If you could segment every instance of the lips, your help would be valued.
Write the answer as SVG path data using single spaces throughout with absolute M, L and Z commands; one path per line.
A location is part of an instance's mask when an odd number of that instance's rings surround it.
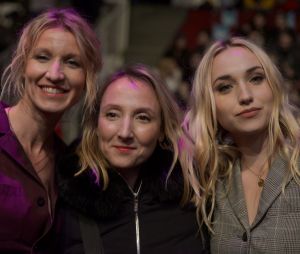
M 124 146 L 114 146 L 119 152 L 126 153 L 130 152 L 136 149 L 134 148 L 136 147 Z
M 256 116 L 261 109 L 262 108 L 249 108 L 251 109 L 247 109 L 242 111 L 237 114 L 236 115 L 236 116 L 240 116 L 244 117 L 249 118 Z

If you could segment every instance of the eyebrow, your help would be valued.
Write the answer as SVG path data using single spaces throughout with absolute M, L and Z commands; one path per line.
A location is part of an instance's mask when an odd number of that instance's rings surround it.
M 105 110 L 103 111 L 110 109 L 116 109 L 118 110 L 122 108 L 122 106 L 117 104 L 109 104 L 105 105 L 103 108 L 102 106 L 102 110 Z M 155 112 L 149 107 L 138 107 L 140 108 L 136 108 L 135 112 L 148 112 L 154 114 Z M 101 109 L 100 110 L 101 112 Z
M 33 54 L 38 53 L 42 53 L 51 54 L 51 50 L 47 49 L 49 48 L 39 47 L 37 47 L 31 50 L 33 51 L 31 53 Z M 66 52 L 65 55 L 65 57 L 69 58 L 72 57 L 76 57 L 80 58 L 80 54 L 73 52 Z
M 249 74 L 253 72 L 258 69 L 265 70 L 260 66 L 254 66 L 246 70 L 246 74 Z M 214 84 L 219 80 L 228 80 L 232 78 L 231 75 L 224 75 L 219 77 L 212 83 Z

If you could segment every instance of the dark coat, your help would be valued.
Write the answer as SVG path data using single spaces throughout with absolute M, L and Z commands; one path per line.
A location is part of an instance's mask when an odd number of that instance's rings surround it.
M 63 209 L 66 215 L 65 229 L 63 233 L 61 246 L 65 253 L 83 253 L 83 249 L 77 214 L 81 214 L 96 221 L 99 226 L 105 254 L 115 253 L 130 254 L 137 253 L 137 247 L 135 203 L 137 207 L 137 216 L 139 221 L 140 253 L 145 254 L 151 253 L 194 254 L 207 253 L 199 233 L 194 206 L 190 205 L 183 208 L 179 205 L 183 188 L 181 169 L 177 166 L 165 185 L 171 159 L 171 154 L 158 148 L 141 170 L 140 179 L 142 183 L 137 199 L 137 203 L 127 184 L 119 174 L 113 170 L 109 171 L 110 182 L 106 190 L 102 191 L 100 186 L 96 183 L 91 170 L 77 177 L 73 177 L 77 167 L 77 159 L 74 155 L 65 160 L 62 166 L 63 172 L 60 181 L 60 192 Z

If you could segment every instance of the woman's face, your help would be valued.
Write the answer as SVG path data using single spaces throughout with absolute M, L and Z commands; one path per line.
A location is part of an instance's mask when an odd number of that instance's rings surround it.
M 44 31 L 40 36 L 30 53 L 26 63 L 24 75 L 25 85 L 25 93 L 21 100 L 27 103 L 31 107 L 47 113 L 62 113 L 78 101 L 84 90 L 86 81 L 86 75 L 83 67 L 82 58 L 75 38 L 73 34 L 61 28 L 52 28 Z
M 213 89 L 216 106 L 217 118 L 220 125 L 234 137 L 241 137 L 247 135 L 254 135 L 262 131 L 266 130 L 270 119 L 273 103 L 273 95 L 270 87 L 266 79 L 265 72 L 262 66 L 255 55 L 247 49 L 242 47 L 231 47 L 218 54 L 213 61 L 212 74 Z
M 136 169 L 151 156 L 156 146 L 159 137 L 161 133 L 161 108 L 154 89 L 149 85 L 142 81 L 130 79 L 126 77 L 122 77 L 109 85 L 104 93 L 100 106 L 98 122 L 98 132 L 99 144 L 101 151 L 112 167 L 119 171 L 126 170 Z

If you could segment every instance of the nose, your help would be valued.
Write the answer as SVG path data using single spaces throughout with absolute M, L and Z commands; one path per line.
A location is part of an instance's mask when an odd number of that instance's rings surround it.
M 121 123 L 119 129 L 118 133 L 118 137 L 124 141 L 127 141 L 132 139 L 133 135 L 132 122 L 130 118 L 131 117 L 125 117 Z
M 250 89 L 249 84 L 244 83 L 240 85 L 239 94 L 239 103 L 242 105 L 248 105 L 252 103 L 253 101 L 253 96 L 251 88 Z
M 49 66 L 48 71 L 46 73 L 46 78 L 54 82 L 57 82 L 63 80 L 65 76 L 63 70 L 62 66 L 59 60 L 54 60 L 56 61 L 51 62 Z

